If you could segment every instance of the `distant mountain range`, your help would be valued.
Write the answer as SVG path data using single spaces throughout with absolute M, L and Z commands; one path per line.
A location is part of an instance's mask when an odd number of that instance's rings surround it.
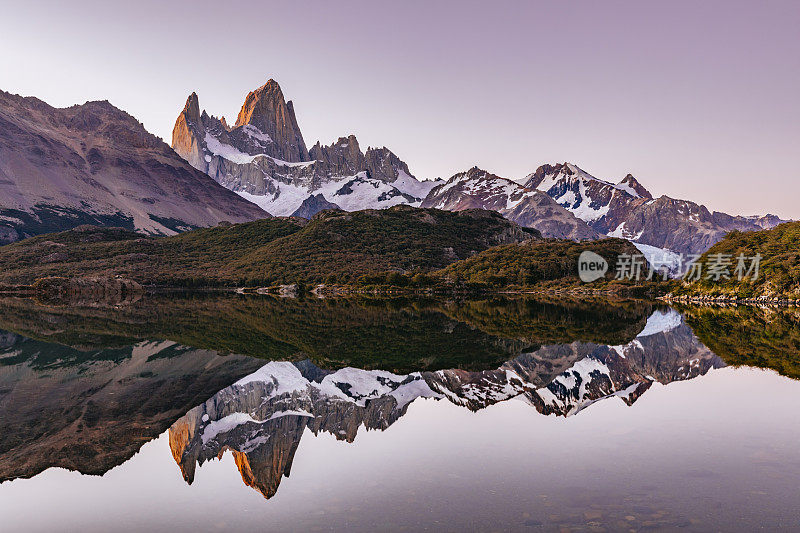
M 544 237 L 589 241 L 607 235 L 629 239 L 645 252 L 664 250 L 680 253 L 702 253 L 732 230 L 748 231 L 771 228 L 784 221 L 773 215 L 746 217 L 711 211 L 694 202 L 666 197 L 655 198 L 630 174 L 617 183 L 601 180 L 570 163 L 543 165 L 521 181 L 507 179 L 475 167 L 444 180 L 421 180 L 412 175 L 407 164 L 386 147 L 362 149 L 352 134 L 326 146 L 318 142 L 307 149 L 291 100 L 287 102 L 278 83 L 272 80 L 247 95 L 234 125 L 200 110 L 198 95 L 192 92 L 174 124 L 172 143 L 174 151 L 146 130 L 136 119 L 106 102 L 91 102 L 60 110 L 37 99 L 0 92 L 0 244 L 85 224 L 117 226 L 143 233 L 166 235 L 223 222 L 244 222 L 275 215 L 309 218 L 325 209 L 357 210 L 386 208 L 402 204 L 456 211 L 471 208 L 495 210 L 517 224 L 539 230 Z
M 455 175 L 445 182 L 435 186 L 421 204 L 422 206 L 455 211 L 474 208 L 494 210 L 520 225 L 537 229 L 546 237 L 579 240 L 592 240 L 600 238 L 601 234 L 559 204 L 545 193 L 525 187 L 515 182 L 489 173 L 476 167 Z
M 546 237 L 579 240 L 599 238 L 604 235 L 622 237 L 637 243 L 647 254 L 664 250 L 690 254 L 703 252 L 731 230 L 749 231 L 773 227 L 784 221 L 773 215 L 746 217 L 713 212 L 694 202 L 663 197 L 655 199 L 630 173 L 617 184 L 598 179 L 570 163 L 543 165 L 519 183 L 475 167 L 444 180 L 419 180 L 410 173 L 408 165 L 387 148 L 369 148 L 363 153 L 355 136 L 342 137 L 329 147 L 317 143 L 307 151 L 291 101 L 287 102 L 277 82 L 272 80 L 247 96 L 234 126 L 201 110 L 195 93 L 191 94 L 173 129 L 173 148 L 199 170 L 275 215 L 311 216 L 320 210 L 337 207 L 349 211 L 405 204 L 451 210 L 474 208 L 495 210 L 520 225 L 536 228 Z
M 171 234 L 193 228 L 214 225 L 222 221 L 239 222 L 254 220 L 270 216 L 253 204 L 232 193 L 189 164 L 158 138 L 148 133 L 136 119 L 103 100 L 58 110 L 35 98 L 25 98 L 0 91 L 0 245 L 34 235 L 67 229 L 83 224 L 117 226 L 152 234 Z
M 543 165 L 525 179 L 525 187 L 545 192 L 557 202 L 600 233 L 625 238 L 637 243 L 689 254 L 703 252 L 732 230 L 749 231 L 771 228 L 785 221 L 774 215 L 755 217 L 734 216 L 719 212 L 710 212 L 706 207 L 687 200 L 677 200 L 664 195 L 656 199 L 630 174 L 617 184 L 597 179 L 571 163 L 554 165 Z

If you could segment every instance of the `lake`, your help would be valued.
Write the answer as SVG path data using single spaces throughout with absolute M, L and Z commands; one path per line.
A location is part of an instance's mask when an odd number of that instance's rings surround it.
M 264 296 L 209 294 L 161 294 L 127 302 L 66 304 L 0 298 L 0 513 L 3 531 L 206 531 L 227 530 L 314 531 L 318 530 L 381 531 L 735 531 L 800 529 L 800 414 L 800 311 L 755 308 L 671 307 L 640 301 L 563 301 L 520 298 L 471 300 L 401 299 L 280 299 Z

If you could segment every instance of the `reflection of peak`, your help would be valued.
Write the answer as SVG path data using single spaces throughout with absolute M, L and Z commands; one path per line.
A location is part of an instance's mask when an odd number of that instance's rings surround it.
M 287 362 L 272 362 L 220 392 L 204 404 L 190 411 L 170 429 L 170 440 L 174 457 L 189 483 L 194 479 L 194 465 L 218 457 L 228 449 L 232 450 L 244 482 L 269 498 L 274 494 L 282 476 L 288 476 L 295 451 L 306 427 L 315 433 L 323 431 L 333 434 L 337 439 L 353 442 L 360 426 L 370 429 L 385 429 L 402 415 L 410 402 L 419 397 L 436 397 L 418 373 L 404 376 L 382 371 L 372 371 L 347 368 L 331 373 L 320 369 L 307 360 L 295 365 Z
M 17 341 L 5 348 L 0 347 L 0 481 L 32 477 L 51 467 L 59 467 L 92 475 L 100 475 L 131 458 L 145 442 L 160 435 L 190 408 L 230 383 L 258 368 L 259 360 L 237 355 L 223 357 L 211 351 L 194 349 L 168 342 L 142 342 L 135 345 L 103 350 L 82 350 L 11 335 Z M 192 428 L 175 428 L 173 449 L 190 434 Z M 191 478 L 192 466 L 183 473 Z
M 656 381 L 664 383 L 696 377 L 725 364 L 700 343 L 680 320 L 681 315 L 656 311 L 648 322 L 651 332 L 619 347 L 580 342 L 545 346 L 507 362 L 498 369 L 472 372 L 456 369 L 400 375 L 385 371 L 348 368 L 332 371 L 320 369 L 309 361 L 269 363 L 189 412 L 169 430 L 174 457 L 188 482 L 192 482 L 195 465 L 220 456 L 230 448 L 245 483 L 269 498 L 274 495 L 283 476 L 288 476 L 296 449 L 306 428 L 313 433 L 328 432 L 340 440 L 353 442 L 360 427 L 384 430 L 405 414 L 409 405 L 418 398 L 443 399 L 476 411 L 518 396 L 544 415 L 567 416 L 574 415 L 598 400 L 617 397 L 630 406 Z
M 454 403 L 476 410 L 521 395 L 542 414 L 565 416 L 575 414 L 596 401 L 610 397 L 620 397 L 630 405 L 655 381 L 663 383 L 692 378 L 703 374 L 712 368 L 724 366 L 723 362 L 698 341 L 689 328 L 681 323 L 675 324 L 661 319 L 676 316 L 666 312 L 656 320 L 662 326 L 669 323 L 669 327 L 654 328 L 647 336 L 638 338 L 623 346 L 609 346 L 577 342 L 567 345 L 545 346 L 534 352 L 520 356 L 496 370 L 480 372 L 466 372 L 458 370 L 448 370 L 424 374 L 432 388 Z
M 665 333 L 680 326 L 683 322 L 682 315 L 671 308 L 667 310 L 655 310 L 648 319 L 644 329 L 636 337 L 645 337 L 659 333 Z

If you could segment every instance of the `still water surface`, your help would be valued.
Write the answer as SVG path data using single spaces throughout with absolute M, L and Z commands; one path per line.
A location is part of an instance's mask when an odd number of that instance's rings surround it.
M 173 332 L 156 315 L 143 332 L 136 305 L 125 312 L 32 307 L 25 302 L 6 302 L 0 357 L 0 507 L 4 531 L 203 531 L 207 530 L 346 531 L 619 531 L 640 530 L 735 531 L 800 529 L 800 382 L 796 378 L 798 318 L 792 312 L 671 309 L 637 305 L 592 307 L 533 302 L 451 303 L 328 303 L 258 302 L 233 336 L 254 335 L 236 354 L 220 355 L 231 340 L 212 331 L 214 311 L 241 303 L 215 300 L 170 303 L 176 310 L 194 309 L 191 320 L 178 326 L 163 302 L 157 302 Z M 474 357 L 440 352 L 449 335 L 455 347 L 473 350 Z M 409 346 L 387 346 L 374 339 L 406 337 Z M 424 339 L 439 351 L 425 356 Z M 294 356 L 272 359 L 270 350 Z

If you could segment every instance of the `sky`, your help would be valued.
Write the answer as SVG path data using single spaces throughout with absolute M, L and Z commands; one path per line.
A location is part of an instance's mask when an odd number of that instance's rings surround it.
M 246 94 L 272 78 L 279 82 L 287 99 L 292 100 L 307 145 L 333 142 L 340 136 L 355 134 L 362 146 L 389 146 L 419 178 L 448 177 L 475 165 L 505 177 L 519 180 L 542 164 L 569 161 L 598 177 L 616 182 L 631 172 L 656 196 L 691 199 L 714 209 L 739 214 L 771 213 L 800 220 L 800 34 L 800 1 L 586 2 L 355 1 L 319 2 L 92 1 L 52 2 L 0 0 L 0 90 L 40 98 L 57 107 L 105 99 L 133 115 L 151 132 L 170 142 L 173 124 L 191 91 L 197 91 L 202 109 L 233 122 Z

